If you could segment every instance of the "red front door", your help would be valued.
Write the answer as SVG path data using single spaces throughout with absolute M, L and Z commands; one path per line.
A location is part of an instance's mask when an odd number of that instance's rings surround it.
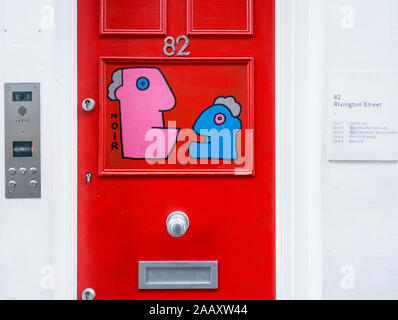
M 274 116 L 274 0 L 78 0 L 78 7 L 78 144 L 78 297 L 86 287 L 95 289 L 97 299 L 273 299 L 275 295 Z M 88 97 L 97 103 L 93 111 L 84 111 L 81 105 L 90 106 Z

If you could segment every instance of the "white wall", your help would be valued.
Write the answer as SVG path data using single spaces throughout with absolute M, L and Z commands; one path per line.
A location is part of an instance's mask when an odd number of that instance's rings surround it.
M 357 299 L 398 299 L 398 164 L 394 162 L 349 162 L 335 163 L 327 161 L 323 142 L 322 155 L 322 180 L 323 254 L 324 276 L 323 290 L 324 298 L 338 299 L 342 298 Z M 394 0 L 330 0 L 323 2 L 323 7 L 317 12 L 324 17 L 324 25 L 322 31 L 325 40 L 323 46 L 324 64 L 322 68 L 325 77 L 330 70 L 346 71 L 355 70 L 369 72 L 398 72 L 398 2 Z M 326 139 L 326 108 L 322 110 L 322 142 Z M 321 99 L 325 107 L 326 91 Z
M 284 212 L 285 216 L 291 216 L 291 266 L 293 288 L 286 298 L 361 299 L 398 299 L 398 162 L 331 162 L 327 160 L 328 90 L 328 74 L 333 71 L 398 72 L 398 1 L 391 0 L 281 0 L 287 6 L 293 6 L 295 14 L 291 24 L 293 50 L 285 62 L 292 65 L 293 84 L 285 92 L 286 84 L 282 82 L 280 94 L 289 94 L 292 101 L 291 105 L 279 104 L 277 108 L 290 110 L 292 114 L 291 138 L 284 133 L 284 119 L 279 121 L 280 137 L 290 140 L 281 154 L 282 161 L 284 152 L 292 153 L 291 190 L 293 207 L 290 212 Z
M 76 297 L 76 245 L 75 241 L 76 229 L 76 66 L 76 0 L 0 0 L 0 7 L 0 148 L 1 152 L 0 167 L 0 299 L 66 299 Z M 42 198 L 34 200 L 5 200 L 4 193 L 4 82 L 41 82 L 41 92 Z

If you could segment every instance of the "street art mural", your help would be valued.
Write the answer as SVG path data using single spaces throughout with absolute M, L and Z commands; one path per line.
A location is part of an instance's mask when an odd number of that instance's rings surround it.
M 233 58 L 224 60 L 220 63 L 209 58 L 179 61 L 167 61 L 151 58 L 156 63 L 148 64 L 137 58 L 103 58 L 101 66 L 101 80 L 102 85 L 100 109 L 100 147 L 99 170 L 101 175 L 150 175 L 154 174 L 177 175 L 201 174 L 206 175 L 254 175 L 253 146 L 254 104 L 252 74 L 253 60 L 248 58 Z
M 112 81 L 108 87 L 108 98 L 113 101 L 119 101 L 120 106 L 122 153 L 123 158 L 136 160 L 167 159 L 175 146 L 180 128 L 165 128 L 163 113 L 176 108 L 176 98 L 167 80 L 159 68 L 153 67 L 131 68 L 118 69 L 112 73 Z M 207 137 L 205 142 L 192 142 L 189 148 L 189 157 L 196 159 L 207 159 L 234 160 L 238 159 L 237 142 L 237 133 L 242 129 L 242 124 L 239 118 L 242 108 L 233 96 L 221 96 L 216 98 L 212 106 L 202 112 L 193 125 L 193 129 L 196 134 Z M 156 139 L 156 148 L 152 148 L 154 136 Z

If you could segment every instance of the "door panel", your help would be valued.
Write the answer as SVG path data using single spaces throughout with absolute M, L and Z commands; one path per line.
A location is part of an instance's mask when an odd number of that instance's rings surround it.
M 188 19 L 188 34 L 199 34 L 206 35 L 215 34 L 219 35 L 226 34 L 234 35 L 245 34 L 252 35 L 253 11 L 253 0 L 229 1 L 231 0 L 187 0 L 188 11 L 187 15 Z
M 78 29 L 79 63 L 79 105 L 87 98 L 93 98 L 98 104 L 92 112 L 86 112 L 79 106 L 78 249 L 78 295 L 86 288 L 94 288 L 98 299 L 271 299 L 275 298 L 274 180 L 274 0 L 252 1 L 243 0 L 225 1 L 172 0 L 154 1 L 83 0 L 78 2 L 79 25 Z M 170 262 L 171 267 L 185 261 L 217 265 L 218 283 L 214 289 L 157 289 L 149 285 L 150 290 L 139 288 L 139 264 L 152 266 L 151 262 Z M 168 232 L 166 221 L 170 213 L 182 211 L 189 217 L 189 227 L 185 235 L 175 239 Z M 169 275 L 187 277 L 196 269 L 189 264 L 189 271 L 169 268 Z M 177 56 L 185 40 L 176 41 L 179 36 L 188 34 L 189 44 L 184 52 L 191 55 Z M 207 277 L 206 270 L 198 268 L 198 276 Z M 163 278 L 163 272 L 151 274 Z M 130 21 L 135 15 L 141 16 L 138 20 Z M 226 8 L 217 16 L 218 8 Z M 165 45 L 165 31 L 169 38 Z
M 143 1 L 139 0 L 101 0 L 101 14 L 100 25 L 102 35 L 136 35 L 143 34 L 147 35 L 152 34 L 165 34 L 167 25 L 167 0 L 147 0 Z
M 197 174 L 228 175 L 253 175 L 253 76 L 253 60 L 248 58 L 202 58 L 198 59 L 188 58 L 183 60 L 171 58 L 127 58 L 110 57 L 101 59 L 101 99 L 100 160 L 100 175 L 109 175 Z M 128 127 L 123 125 L 125 108 L 133 107 L 128 101 L 110 100 L 108 95 L 110 79 L 116 70 L 136 69 L 140 70 L 146 66 L 156 66 L 167 80 L 170 89 L 175 97 L 175 107 L 163 115 L 164 124 L 169 128 L 175 127 L 179 130 L 177 141 L 171 145 L 171 149 L 166 161 L 165 156 L 155 160 L 150 148 L 147 152 L 152 161 L 142 159 L 145 154 L 135 156 L 128 151 L 128 141 L 134 142 L 132 136 L 137 134 L 135 127 L 131 133 Z M 242 129 L 237 134 L 237 146 L 242 151 L 237 154 L 237 161 L 218 161 L 214 159 L 206 162 L 189 156 L 190 146 L 188 138 L 196 136 L 192 126 L 200 114 L 218 98 L 226 93 L 235 98 L 241 105 L 241 111 L 239 117 Z M 220 82 L 220 74 L 224 80 Z M 124 88 L 129 85 L 124 82 Z M 132 158 L 137 161 L 128 160 Z

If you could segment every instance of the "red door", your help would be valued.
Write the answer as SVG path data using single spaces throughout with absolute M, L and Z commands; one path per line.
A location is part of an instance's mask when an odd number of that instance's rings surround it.
M 78 0 L 78 144 L 78 297 L 86 287 L 95 290 L 97 299 L 273 299 L 275 295 L 274 116 L 274 0 Z M 80 105 L 91 107 L 87 97 L 97 102 L 93 111 L 85 111 Z

